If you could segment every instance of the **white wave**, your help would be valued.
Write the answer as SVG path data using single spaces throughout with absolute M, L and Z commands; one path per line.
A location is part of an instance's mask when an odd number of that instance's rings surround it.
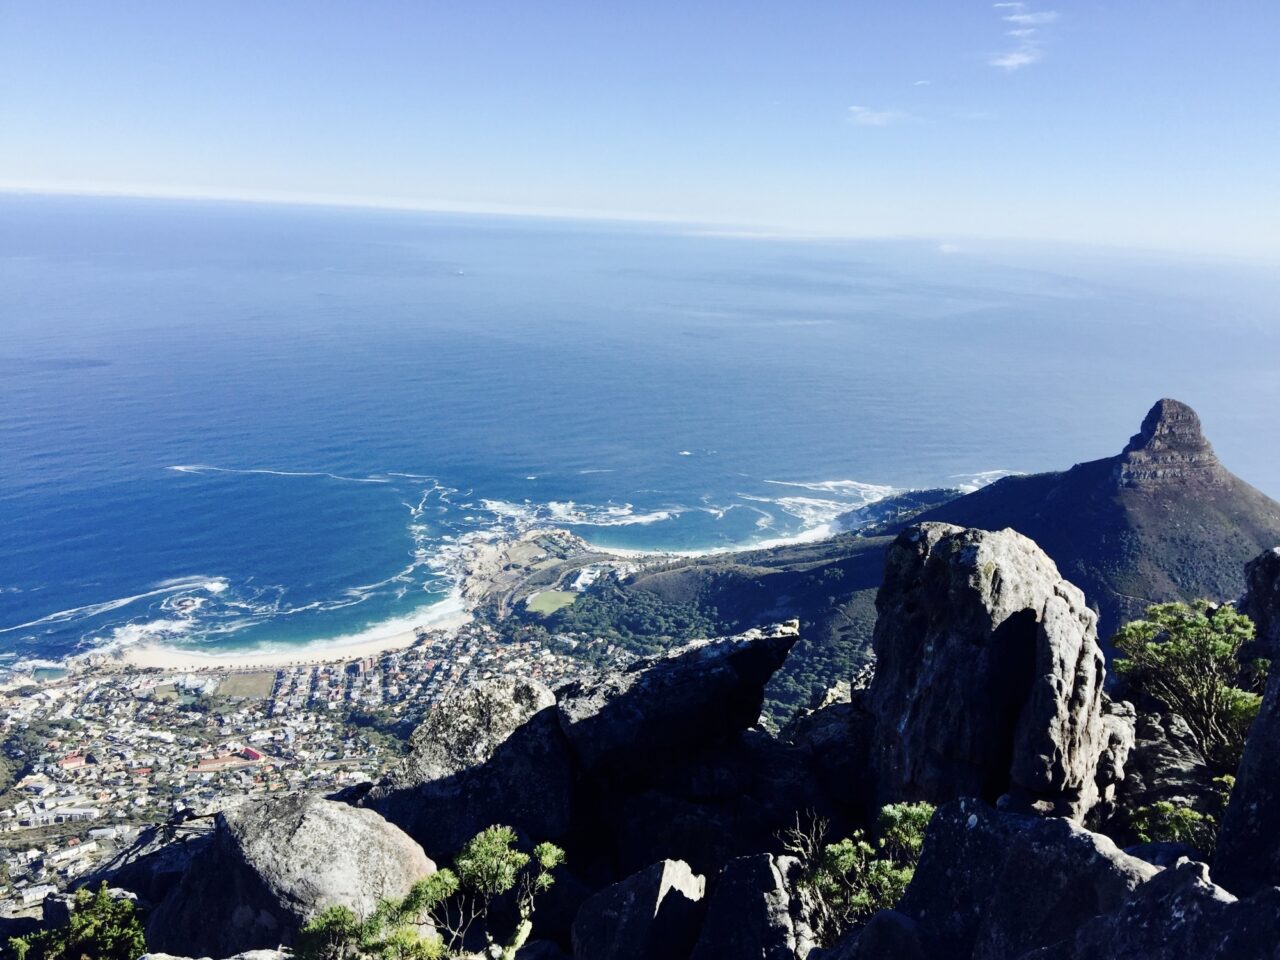
M 625 526 L 650 524 L 672 519 L 684 512 L 683 508 L 662 509 L 638 514 L 632 504 L 613 504 L 601 505 L 581 504 L 571 501 L 553 501 L 543 504 L 527 501 L 520 503 L 500 500 L 482 499 L 481 504 L 485 510 L 513 523 L 519 528 L 545 524 L 561 524 L 579 526 Z
M 767 484 L 792 487 L 842 496 L 857 501 L 846 508 L 864 506 L 876 502 L 894 494 L 897 490 L 889 485 L 867 483 L 854 480 L 836 480 L 812 482 L 796 482 L 765 480 Z
M 1021 476 L 1021 472 L 1002 469 L 994 469 L 968 474 L 952 475 L 947 479 L 957 481 L 954 486 L 966 493 L 971 493 L 1008 476 Z
M 685 457 L 688 457 L 693 455 L 692 451 L 686 450 L 681 450 L 678 455 Z
M 0 634 L 35 627 L 87 619 L 123 608 L 139 601 L 177 592 L 204 589 L 214 593 L 219 593 L 226 589 L 226 581 L 222 578 L 212 578 L 202 576 L 170 579 L 156 584 L 153 589 L 138 594 L 55 612 L 29 622 L 0 628 Z
M 385 484 L 392 482 L 385 477 L 372 477 L 356 478 L 326 472 L 288 471 L 269 469 L 234 469 L 202 464 L 192 464 L 188 465 L 171 465 L 168 469 L 182 473 L 199 474 L 212 472 L 242 475 L 268 475 L 288 477 L 318 477 L 347 482 Z

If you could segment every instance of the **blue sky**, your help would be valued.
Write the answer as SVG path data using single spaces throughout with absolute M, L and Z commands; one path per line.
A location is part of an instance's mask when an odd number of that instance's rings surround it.
M 1264 0 L 1132 0 L 997 3 L 962 0 L 696 0 L 550 0 L 179 2 L 0 2 L 0 188 L 288 199 L 634 217 L 825 234 L 1056 239 L 1280 259 L 1280 3 Z

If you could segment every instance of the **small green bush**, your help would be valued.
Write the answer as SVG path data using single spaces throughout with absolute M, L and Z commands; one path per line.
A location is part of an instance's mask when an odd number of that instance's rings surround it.
M 1207 812 L 1165 801 L 1137 808 L 1131 818 L 1131 827 L 1142 842 L 1169 842 L 1186 844 L 1194 848 L 1207 860 L 1211 859 L 1215 851 L 1220 827 L 1220 818 L 1226 807 L 1235 783 L 1235 777 L 1225 776 L 1214 779 L 1220 790 L 1212 811 Z
M 1185 720 L 1207 761 L 1220 771 L 1234 773 L 1239 763 L 1248 730 L 1259 709 L 1261 688 L 1269 665 L 1266 660 L 1254 660 L 1246 667 L 1241 665 L 1240 650 L 1254 639 L 1253 622 L 1229 605 L 1216 606 L 1204 600 L 1193 604 L 1169 603 L 1149 606 L 1145 619 L 1132 621 L 1117 632 L 1113 642 L 1124 657 L 1116 661 L 1115 668 L 1134 688 L 1153 697 Z
M 808 828 L 799 823 L 781 836 L 786 850 L 801 861 L 803 873 L 798 887 L 808 906 L 809 922 L 819 945 L 831 946 L 848 930 L 860 924 L 877 911 L 894 907 L 911 881 L 923 844 L 925 831 L 935 807 L 924 802 L 886 805 L 879 812 L 872 835 L 858 829 L 849 837 L 834 843 L 827 843 L 828 822 L 811 816 Z
M 461 951 L 474 927 L 483 933 L 487 955 L 497 960 L 512 960 L 531 934 L 535 899 L 554 884 L 554 869 L 564 863 L 564 852 L 552 843 L 539 843 L 530 854 L 515 848 L 516 834 L 510 827 L 494 825 L 470 840 L 455 858 L 454 869 L 442 869 L 417 882 L 402 900 L 384 900 L 370 917 L 361 919 L 345 907 L 332 907 L 317 916 L 302 929 L 296 953 L 299 960 L 439 960 Z M 514 892 L 518 916 L 516 927 L 500 940 L 490 926 L 490 911 L 496 899 Z M 424 936 L 418 930 L 429 923 L 437 934 Z
M 132 900 L 112 898 L 104 882 L 95 893 L 83 888 L 76 892 L 68 924 L 62 927 L 40 931 L 26 937 L 11 938 L 8 942 L 9 954 L 18 960 L 135 960 L 146 951 L 142 924 Z

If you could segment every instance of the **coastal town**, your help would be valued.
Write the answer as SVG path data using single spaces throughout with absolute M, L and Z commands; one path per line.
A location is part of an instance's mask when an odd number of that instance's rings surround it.
M 552 687 L 583 674 L 589 665 L 626 657 L 603 639 L 505 631 L 491 618 L 467 618 L 443 628 L 417 627 L 411 645 L 317 662 L 160 667 L 97 658 L 37 680 L 34 676 L 0 690 L 0 730 L 5 742 L 5 788 L 0 795 L 0 898 L 9 910 L 36 909 L 50 893 L 67 888 L 134 843 L 146 826 L 206 816 L 236 798 L 297 789 L 328 793 L 376 779 L 405 752 L 407 736 L 433 704 L 460 686 L 498 675 L 530 676 Z M 474 607 L 499 590 L 502 603 L 538 604 L 538 590 L 517 590 L 522 570 L 546 574 L 528 537 L 505 544 L 500 554 L 487 553 L 467 581 Z M 563 540 L 540 535 L 547 546 L 563 547 Z M 561 564 L 563 550 L 540 554 Z M 568 569 L 580 583 L 585 579 L 574 562 Z M 578 647 L 595 647 L 590 658 L 581 657 Z

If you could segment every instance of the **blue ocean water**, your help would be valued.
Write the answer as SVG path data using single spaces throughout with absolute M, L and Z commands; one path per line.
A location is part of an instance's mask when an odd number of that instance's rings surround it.
M 638 549 L 705 550 L 815 534 L 842 512 L 895 488 L 962 484 L 987 471 L 1053 469 L 1117 451 L 1156 398 L 1171 395 L 1197 406 L 1226 465 L 1272 495 L 1280 495 L 1274 411 L 1280 398 L 1280 283 L 1266 265 L 1213 264 L 1107 252 L 917 241 L 814 241 L 723 235 L 682 228 L 224 203 L 8 196 L 0 198 L 0 654 L 22 661 L 147 639 L 211 649 L 306 643 L 398 628 L 449 607 L 458 542 L 533 522 L 556 522 L 601 545 Z

